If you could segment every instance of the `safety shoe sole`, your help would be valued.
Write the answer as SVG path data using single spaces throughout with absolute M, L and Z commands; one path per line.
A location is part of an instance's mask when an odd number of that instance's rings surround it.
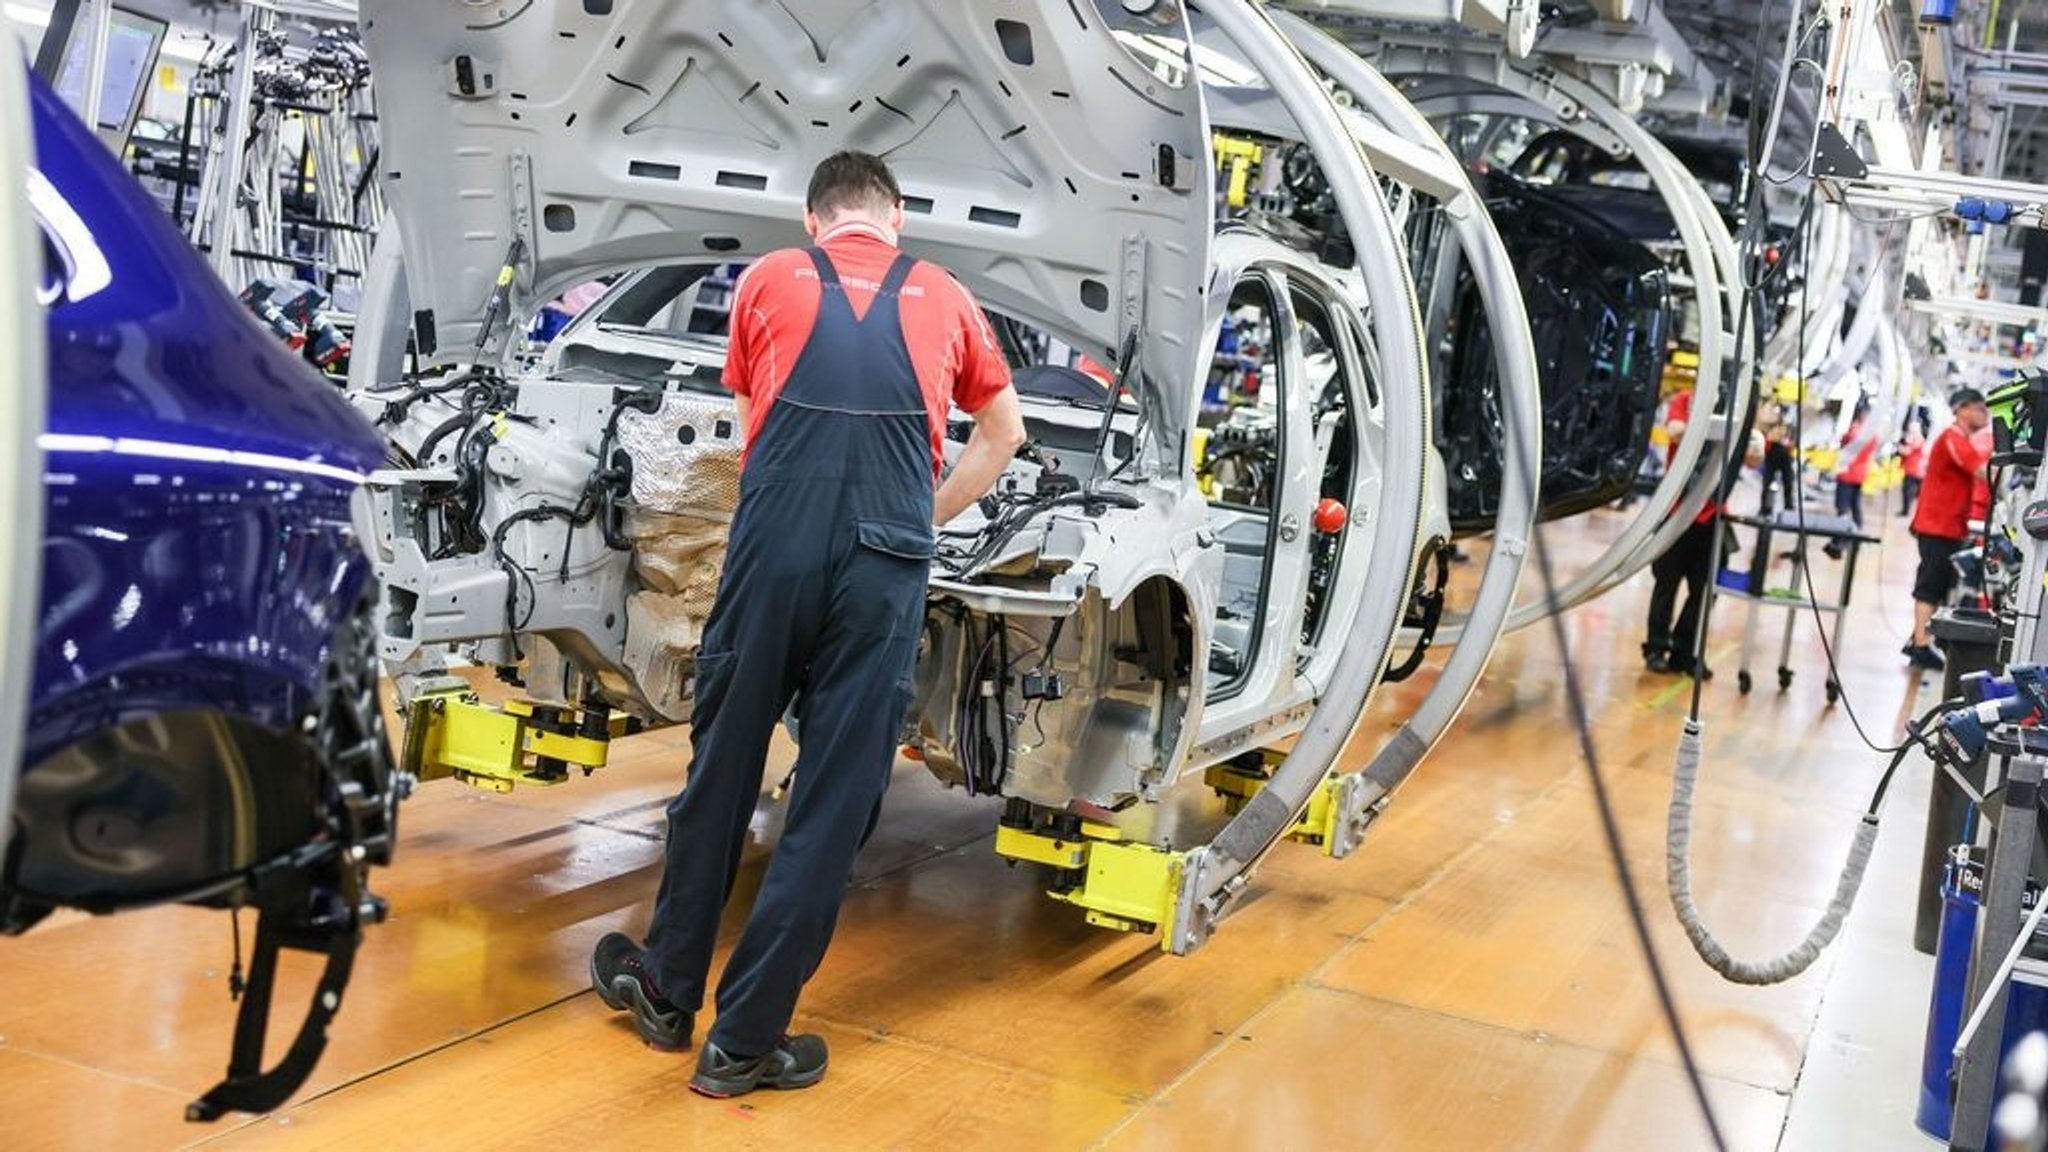
M 730 1099 L 758 1089 L 797 1090 L 813 1086 L 824 1078 L 826 1070 L 822 1067 L 812 1072 L 793 1074 L 783 1077 L 764 1076 L 757 1079 L 717 1077 L 701 1073 L 694 1075 L 689 1083 L 690 1089 L 700 1095 L 715 1099 Z

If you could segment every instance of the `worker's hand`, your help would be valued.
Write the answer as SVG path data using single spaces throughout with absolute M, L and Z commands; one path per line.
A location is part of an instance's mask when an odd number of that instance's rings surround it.
M 1024 443 L 1026 434 L 1019 400 L 1013 388 L 1005 388 L 972 416 L 975 428 L 951 472 L 938 487 L 934 502 L 934 524 L 943 526 L 972 504 L 988 493 Z

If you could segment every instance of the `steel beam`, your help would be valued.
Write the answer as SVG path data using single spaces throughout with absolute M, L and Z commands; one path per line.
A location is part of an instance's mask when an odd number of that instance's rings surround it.
M 1540 10 L 1535 0 L 1295 0 L 1285 6 L 1302 11 L 1318 11 L 1412 24 L 1432 24 L 1471 29 L 1502 38 L 1496 46 L 1512 59 L 1524 59 L 1533 51 L 1539 30 Z M 1614 7 L 1631 7 L 1636 0 L 1603 0 Z
M 225 131 L 208 146 L 215 164 L 208 174 L 205 208 L 213 222 L 210 261 L 217 275 L 233 292 L 244 288 L 236 271 L 240 264 L 234 252 L 240 214 L 240 192 L 253 108 L 256 47 L 260 36 L 275 26 L 276 12 L 258 5 L 248 5 L 243 10 L 235 60 L 222 119 Z

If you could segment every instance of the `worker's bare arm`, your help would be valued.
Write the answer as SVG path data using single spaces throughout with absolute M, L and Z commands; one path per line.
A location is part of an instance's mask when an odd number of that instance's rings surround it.
M 940 486 L 935 498 L 934 522 L 942 526 L 988 492 L 1024 442 L 1025 433 L 1019 400 L 1014 390 L 1005 388 L 973 415 L 974 431 L 951 473 Z

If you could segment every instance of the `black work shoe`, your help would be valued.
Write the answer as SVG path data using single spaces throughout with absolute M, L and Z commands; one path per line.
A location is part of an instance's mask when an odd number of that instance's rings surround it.
M 598 940 L 590 963 L 591 983 L 604 1003 L 612 1009 L 632 1012 L 636 1032 L 652 1048 L 673 1053 L 690 1047 L 695 1014 L 672 1005 L 660 992 L 646 965 L 643 950 L 627 935 L 614 932 Z
M 828 1065 L 827 1046 L 821 1036 L 808 1034 L 784 1038 L 768 1055 L 744 1059 L 729 1054 L 708 1040 L 700 1052 L 697 1070 L 689 1082 L 690 1089 L 704 1096 L 722 1099 L 743 1095 L 759 1088 L 789 1090 L 807 1088 L 823 1079 Z
M 1900 650 L 1907 656 L 1912 666 L 1930 671 L 1942 671 L 1945 667 L 1945 659 L 1930 646 L 1909 643 Z
M 1671 659 L 1667 652 L 1657 651 L 1646 655 L 1646 668 L 1650 671 L 1656 673 L 1668 673 L 1673 671 Z

